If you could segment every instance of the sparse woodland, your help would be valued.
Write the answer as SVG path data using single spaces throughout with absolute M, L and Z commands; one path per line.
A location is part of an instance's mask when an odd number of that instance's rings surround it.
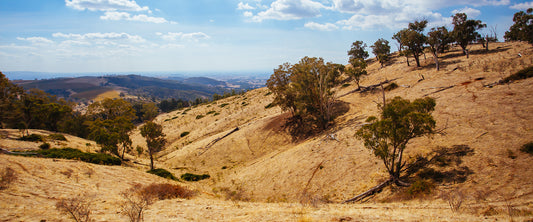
M 458 221 L 511 220 L 527 221 L 533 219 L 532 151 L 533 131 L 533 47 L 528 39 L 531 28 L 529 11 L 515 14 L 515 23 L 505 35 L 506 42 L 497 42 L 495 37 L 479 33 L 488 25 L 459 13 L 453 16 L 452 31 L 443 26 L 427 30 L 427 20 L 414 21 L 390 37 L 397 42 L 398 52 L 391 53 L 388 39 L 380 39 L 370 46 L 376 57 L 370 59 L 364 41 L 354 41 L 347 53 L 349 57 L 346 65 L 330 63 L 321 58 L 304 57 L 296 64 L 285 63 L 274 69 L 266 87 L 246 92 L 217 94 L 210 100 L 189 101 L 170 99 L 156 103 L 134 104 L 124 99 L 107 99 L 91 104 L 85 113 L 73 111 L 73 104 L 40 91 L 20 88 L 0 73 L 0 218 L 7 220 L 36 221 L 40 220 L 111 221 L 169 221 L 173 220 L 214 221 L 223 220 L 263 221 L 282 220 L 313 221 L 380 221 L 401 220 L 414 221 L 435 220 Z M 116 166 L 106 166 L 103 160 L 108 156 L 91 156 L 95 153 L 108 155 Z

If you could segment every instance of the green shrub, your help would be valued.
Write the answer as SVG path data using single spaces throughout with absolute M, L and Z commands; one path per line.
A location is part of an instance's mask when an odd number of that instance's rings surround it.
M 147 171 L 147 173 L 149 173 L 165 178 L 174 180 L 178 180 L 172 173 L 164 169 L 158 168 L 156 169 L 155 169 Z
M 228 103 L 224 103 L 218 106 L 220 107 L 221 108 L 222 108 L 229 105 Z
M 530 142 L 525 144 L 521 147 L 520 151 L 527 153 L 530 153 L 528 154 L 533 155 L 533 142 Z
M 393 82 L 393 83 L 390 84 L 385 87 L 384 88 L 385 91 L 390 91 L 399 87 L 398 84 L 397 84 Z
M 408 187 L 407 192 L 410 195 L 414 197 L 415 196 L 423 195 L 426 194 L 430 194 L 435 186 L 430 180 L 418 179 L 420 180 L 417 180 Z
M 503 79 L 503 82 L 506 83 L 511 82 L 517 80 L 526 79 L 532 77 L 533 77 L 533 66 L 531 66 L 526 68 L 525 68 L 512 75 L 509 76 Z
M 204 118 L 204 115 L 198 115 L 197 114 L 196 119 L 200 119 Z
M 49 147 L 51 147 L 49 143 L 44 143 L 40 145 L 39 148 L 44 150 L 49 149 L 51 148 Z
M 182 179 L 186 181 L 199 181 L 205 179 L 210 178 L 210 175 L 206 174 L 200 175 L 188 173 L 184 173 L 186 174 L 181 175 L 181 179 Z
M 190 134 L 188 131 L 184 131 L 186 132 L 182 132 L 180 135 L 180 137 L 184 137 Z
M 48 135 L 48 138 L 52 140 L 65 141 L 67 141 L 66 137 L 63 134 L 56 133 Z
M 263 96 L 268 96 L 272 94 L 272 92 L 270 91 L 268 92 Z
M 265 106 L 265 109 L 267 109 L 271 108 L 275 106 L 273 103 L 269 103 L 269 104 Z
M 346 83 L 344 84 L 340 87 L 345 88 L 351 85 L 350 83 Z
M 44 142 L 44 139 L 42 135 L 36 134 L 32 134 L 30 135 L 24 136 L 18 139 L 22 141 L 39 142 Z
M 76 159 L 85 162 L 104 165 L 121 165 L 121 160 L 108 154 L 100 153 L 86 153 L 79 150 L 78 149 L 68 148 L 61 149 L 53 148 L 54 149 L 40 150 L 34 151 L 37 153 L 46 158 L 51 158 L 72 159 Z
M 216 111 L 210 111 L 205 114 L 208 115 L 216 113 Z

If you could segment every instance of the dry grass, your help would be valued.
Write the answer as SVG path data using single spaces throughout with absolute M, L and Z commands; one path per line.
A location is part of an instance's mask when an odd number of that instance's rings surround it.
M 460 167 L 467 167 L 472 173 L 462 180 L 447 180 L 435 184 L 434 191 L 419 198 L 389 203 L 380 203 L 396 191 L 388 188 L 364 204 L 344 205 L 335 203 L 352 197 L 378 184 L 388 177 L 380 160 L 374 157 L 353 135 L 368 116 L 378 114 L 376 103 L 381 102 L 381 94 L 353 92 L 355 84 L 337 89 L 339 99 L 349 105 L 350 110 L 336 119 L 335 126 L 317 137 L 294 141 L 282 126 L 287 116 L 277 108 L 264 108 L 273 101 L 266 88 L 250 91 L 245 94 L 198 106 L 187 111 L 181 110 L 158 116 L 155 121 L 162 124 L 169 143 L 165 150 L 158 155 L 156 165 L 179 175 L 184 173 L 209 174 L 212 178 L 187 184 L 203 193 L 199 197 L 189 200 L 158 200 L 143 213 L 146 221 L 312 221 L 423 221 L 429 219 L 439 221 L 531 220 L 533 208 L 532 156 L 518 150 L 533 137 L 533 79 L 520 80 L 510 84 L 484 87 L 533 64 L 533 48 L 527 43 L 498 43 L 491 46 L 495 49 L 485 54 L 478 45 L 474 45 L 469 60 L 456 49 L 442 55 L 442 70 L 435 71 L 432 59 L 422 60 L 423 68 L 407 67 L 404 58 L 393 57 L 390 65 L 383 68 L 376 62 L 368 66 L 369 75 L 362 79 L 361 85 L 368 86 L 385 80 L 398 78 L 395 82 L 399 87 L 386 92 L 387 99 L 397 96 L 413 100 L 428 94 L 436 99 L 437 105 L 434 113 L 439 133 L 430 138 L 416 138 L 406 148 L 405 159 L 413 162 L 417 155 L 428 155 L 434 148 L 465 145 L 473 149 L 473 154 L 463 157 Z M 122 198 L 120 194 L 135 181 L 145 185 L 164 180 L 131 168 L 98 166 L 89 164 L 62 160 L 58 161 L 0 155 L 0 165 L 12 167 L 19 177 L 15 186 L 0 192 L 0 217 L 9 220 L 55 220 L 67 218 L 53 210 L 53 199 L 84 191 L 96 193 L 93 219 L 98 220 L 122 220 L 126 218 L 116 214 Z M 213 192 L 222 187 L 235 194 L 236 199 L 246 198 L 247 202 L 223 200 L 226 194 Z M 132 133 L 133 146 L 145 147 L 144 140 L 137 131 Z M 240 129 L 206 149 L 206 145 L 237 128 Z M 442 166 L 442 172 L 453 172 L 457 166 Z M 137 156 L 134 161 L 145 164 L 149 159 Z M 73 168 L 70 178 L 60 172 Z M 180 137 L 181 132 L 191 132 L 186 137 Z M 138 168 L 146 171 L 146 166 L 134 164 Z M 454 190 L 462 190 L 460 199 Z M 3 136 L 2 141 L 13 142 Z M 511 151 L 516 158 L 508 158 Z M 220 115 L 209 114 L 212 110 Z M 36 209 L 29 212 L 23 208 Z M 74 141 L 67 136 L 68 142 Z

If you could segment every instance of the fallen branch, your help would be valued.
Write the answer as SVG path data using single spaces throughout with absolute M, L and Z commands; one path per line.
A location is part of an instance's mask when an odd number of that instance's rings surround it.
M 221 140 L 235 132 L 239 130 L 239 127 L 236 127 L 235 129 L 228 133 L 223 136 L 216 139 L 211 142 L 204 148 L 205 150 L 198 155 L 200 155 L 204 154 L 206 151 L 216 143 Z
M 344 201 L 341 203 L 348 203 L 353 202 L 360 201 L 376 193 L 381 192 L 382 189 L 391 184 L 392 180 L 393 182 L 392 178 L 372 188 L 367 191 L 352 198 Z
M 338 97 L 340 98 L 356 92 L 359 91 L 361 93 L 362 93 L 373 90 L 374 89 L 381 86 L 381 85 L 389 83 L 401 78 L 396 78 L 394 79 L 388 80 L 381 82 L 377 84 L 371 85 L 366 87 L 362 86 L 359 88 L 346 93 Z
M 424 95 L 423 97 L 425 97 L 429 95 L 444 91 L 445 90 L 450 89 L 456 86 L 454 85 L 450 85 L 452 86 L 445 87 L 438 90 Z

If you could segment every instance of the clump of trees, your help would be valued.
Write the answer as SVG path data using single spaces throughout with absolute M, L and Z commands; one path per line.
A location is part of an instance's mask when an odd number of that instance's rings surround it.
M 298 131 L 293 133 L 309 133 L 316 129 L 321 130 L 327 128 L 331 122 L 333 117 L 333 106 L 336 99 L 333 87 L 339 83 L 338 78 L 344 69 L 343 65 L 331 63 L 325 63 L 322 58 L 317 58 L 303 57 L 298 64 L 292 65 L 288 63 L 281 65 L 276 69 L 267 82 L 267 87 L 274 93 L 274 100 L 273 104 L 280 106 L 285 111 L 289 111 L 292 115 L 292 122 Z
M 506 41 L 526 41 L 533 45 L 533 8 L 530 8 L 525 11 L 527 12 L 521 11 L 514 14 L 513 19 L 514 24 L 510 27 L 509 31 L 506 31 L 504 37 Z

